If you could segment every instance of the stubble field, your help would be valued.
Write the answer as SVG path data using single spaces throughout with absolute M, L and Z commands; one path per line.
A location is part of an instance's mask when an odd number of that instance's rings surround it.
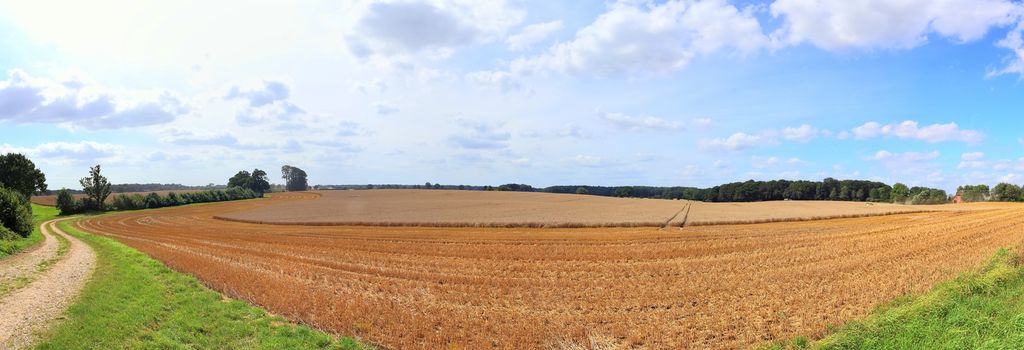
M 903 294 L 924 291 L 936 283 L 978 265 L 1000 247 L 1019 245 L 1024 237 L 1024 218 L 1016 205 L 967 206 L 973 211 L 945 211 L 816 221 L 674 228 L 574 228 L 390 227 L 267 225 L 213 219 L 226 213 L 258 211 L 272 205 L 304 205 L 317 195 L 298 195 L 269 200 L 242 201 L 134 212 L 84 219 L 79 224 L 88 231 L 110 236 L 149 254 L 178 270 L 195 275 L 213 288 L 289 317 L 336 333 L 358 336 L 389 348 L 496 348 L 511 349 L 557 347 L 572 343 L 598 342 L 628 348 L 744 348 L 796 335 L 822 335 L 828 327 L 863 316 L 874 307 Z
M 319 191 L 301 195 L 311 200 L 294 201 L 295 194 L 276 194 L 274 204 L 217 215 L 221 219 L 254 223 L 346 226 L 359 225 L 384 226 L 499 227 L 570 227 L 653 227 L 731 223 L 749 223 L 866 216 L 910 212 L 977 209 L 977 206 L 917 206 L 855 202 L 785 201 L 750 203 L 709 203 L 689 201 L 621 198 L 568 194 L 432 190 L 358 190 L 354 191 Z

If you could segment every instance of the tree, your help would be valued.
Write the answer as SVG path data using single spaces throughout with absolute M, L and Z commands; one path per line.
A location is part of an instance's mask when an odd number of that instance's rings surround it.
M 982 184 L 980 185 L 966 185 L 958 187 L 957 194 L 960 195 L 962 200 L 966 202 L 974 202 L 983 201 L 987 200 L 990 195 L 990 189 L 988 185 Z
M 246 170 L 242 170 L 228 180 L 227 187 L 235 187 L 248 188 L 252 179 L 252 175 Z
M 271 186 L 267 177 L 267 173 L 264 171 L 257 168 L 251 173 L 251 179 L 248 188 L 255 192 L 258 196 L 262 197 L 262 195 L 270 190 Z
M 0 187 L 4 187 L 22 195 L 26 199 L 30 198 L 33 193 L 46 192 L 47 188 L 45 175 L 35 167 L 34 163 L 23 155 L 16 153 L 9 153 L 4 155 L 0 155 Z
M 575 192 L 577 194 L 581 195 L 585 195 L 589 193 L 589 192 L 586 187 L 578 187 Z
M 80 210 L 78 201 L 74 197 L 69 189 L 64 188 L 58 191 L 56 202 L 56 207 L 60 212 L 61 215 L 70 215 L 78 213 Z
M 0 239 L 7 239 L 16 238 L 4 231 L 8 231 L 22 237 L 27 237 L 32 231 L 32 216 L 31 207 L 27 198 L 23 196 L 15 190 L 0 187 L 0 228 Z
M 1022 193 L 1021 187 L 1013 184 L 1001 183 L 991 189 L 991 196 L 994 201 L 1012 202 L 1021 201 Z
M 104 210 L 104 204 L 106 199 L 111 193 L 111 186 L 106 177 L 101 175 L 101 165 L 97 165 L 90 168 L 90 176 L 81 179 L 80 182 L 88 198 L 86 205 L 87 208 L 101 211 Z
M 893 185 L 890 197 L 894 203 L 904 203 L 911 197 L 911 191 L 905 184 L 897 183 Z
M 287 191 L 304 191 L 308 189 L 307 174 L 300 168 L 285 165 L 281 167 L 282 177 L 286 182 L 285 186 Z

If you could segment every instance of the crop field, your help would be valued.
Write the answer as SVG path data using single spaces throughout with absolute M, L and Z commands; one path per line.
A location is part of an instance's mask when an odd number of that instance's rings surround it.
M 734 348 L 755 346 L 798 335 L 823 336 L 828 328 L 863 316 L 878 305 L 905 294 L 921 292 L 986 260 L 999 248 L 1019 245 L 1024 239 L 1023 207 L 1011 204 L 971 206 L 969 211 L 941 211 L 813 221 L 673 228 L 529 228 L 264 225 L 213 219 L 225 213 L 259 213 L 271 207 L 294 208 L 292 215 L 302 214 L 317 195 L 304 194 L 269 199 L 129 212 L 80 220 L 82 229 L 111 237 L 145 252 L 177 270 L 192 274 L 214 289 L 264 307 L 274 313 L 336 333 L 355 336 L 391 348 L 538 348 L 590 344 L 628 348 Z
M 31 202 L 40 205 L 55 206 L 57 197 L 56 195 L 50 195 L 46 196 L 31 196 Z M 130 195 L 139 194 L 145 196 L 152 192 L 123 192 L 121 193 L 113 193 L 107 198 L 106 202 L 109 203 L 113 201 L 114 197 L 121 194 Z M 197 192 L 193 190 L 181 190 L 177 191 L 154 191 L 162 196 L 172 192 L 179 193 L 184 193 Z M 86 194 L 72 194 L 77 199 L 81 199 L 86 198 Z
M 291 193 L 271 195 L 279 203 L 218 215 L 220 219 L 255 223 L 318 225 L 334 225 L 482 227 L 653 227 L 731 223 L 749 223 L 879 215 L 895 213 L 940 210 L 967 210 L 981 208 L 977 206 L 915 206 L 854 202 L 789 201 L 752 203 L 712 203 L 650 199 L 632 199 L 569 194 L 430 190 L 361 190 L 357 191 L 322 191 L 299 195 Z M 315 200 L 293 201 L 297 196 L 306 196 Z

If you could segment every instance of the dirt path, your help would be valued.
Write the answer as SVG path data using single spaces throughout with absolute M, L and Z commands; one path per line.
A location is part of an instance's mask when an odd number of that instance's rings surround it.
M 19 349 L 30 345 L 36 333 L 45 330 L 70 304 L 82 288 L 94 270 L 95 262 L 95 254 L 91 248 L 81 241 L 61 231 L 56 225 L 56 220 L 41 224 L 41 230 L 45 237 L 44 246 L 28 254 L 47 251 L 51 245 L 55 256 L 58 245 L 56 235 L 60 235 L 70 242 L 69 250 L 65 256 L 50 269 L 44 272 L 31 283 L 0 299 L 0 345 L 0 349 Z M 3 271 L 31 271 L 39 262 L 47 259 L 45 254 L 38 261 L 36 257 L 17 258 L 15 260 L 1 262 Z
M 19 278 L 23 278 L 36 273 L 38 265 L 47 260 L 54 258 L 57 254 L 59 246 L 58 240 L 51 236 L 48 232 L 44 231 L 44 241 L 37 247 L 31 250 L 0 261 L 0 289 L 7 284 L 12 283 Z M 47 226 L 56 220 L 42 223 L 41 226 Z

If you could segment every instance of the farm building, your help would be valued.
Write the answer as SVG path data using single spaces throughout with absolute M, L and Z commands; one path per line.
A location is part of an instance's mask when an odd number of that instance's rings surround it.
M 963 203 L 963 200 L 961 195 L 958 194 L 953 197 L 952 202 L 956 204 L 960 204 Z

